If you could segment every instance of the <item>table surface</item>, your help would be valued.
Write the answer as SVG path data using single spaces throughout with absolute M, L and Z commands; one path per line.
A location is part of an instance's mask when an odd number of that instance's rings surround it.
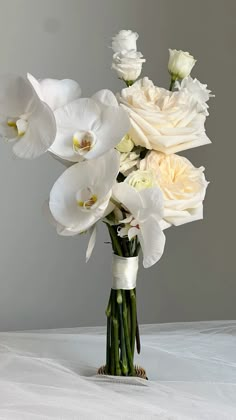
M 37 419 L 83 420 L 90 419 L 140 419 L 183 420 L 187 419 L 210 420 L 236 420 L 236 321 L 205 322 L 146 325 L 141 327 L 142 348 L 141 355 L 136 358 L 137 363 L 146 368 L 149 377 L 148 381 L 136 378 L 121 378 L 97 376 L 96 369 L 103 364 L 105 357 L 105 329 L 101 327 L 0 333 L 0 419 L 32 420 Z

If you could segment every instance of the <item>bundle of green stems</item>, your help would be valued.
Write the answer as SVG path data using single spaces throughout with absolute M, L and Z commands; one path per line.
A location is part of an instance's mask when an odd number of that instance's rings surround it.
M 129 290 L 116 289 L 111 289 L 108 305 L 106 310 L 107 322 L 107 335 L 106 358 L 106 374 L 110 375 L 125 376 L 135 376 L 134 354 L 135 352 L 135 341 L 137 348 L 137 352 L 140 353 L 140 345 L 139 328 L 137 318 L 136 295 L 136 288 Z M 130 241 L 128 238 L 120 238 L 117 234 L 117 226 L 107 224 L 111 239 L 114 254 L 124 257 L 132 257 L 137 256 L 140 248 L 136 237 Z

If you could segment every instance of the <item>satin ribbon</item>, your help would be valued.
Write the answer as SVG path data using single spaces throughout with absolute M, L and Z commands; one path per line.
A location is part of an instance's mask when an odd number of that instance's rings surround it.
M 117 255 L 113 254 L 112 273 L 112 289 L 118 290 L 116 289 L 130 290 L 136 288 L 136 283 L 138 268 L 138 256 L 134 257 L 121 257 Z

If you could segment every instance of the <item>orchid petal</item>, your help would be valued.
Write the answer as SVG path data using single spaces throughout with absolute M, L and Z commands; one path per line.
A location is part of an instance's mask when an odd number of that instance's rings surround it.
M 136 236 L 139 235 L 139 229 L 135 227 L 131 227 L 128 232 L 128 239 L 131 240 Z
M 96 166 L 93 162 L 87 161 L 73 165 L 62 174 L 56 182 L 53 187 L 50 194 L 50 209 L 57 222 L 69 229 L 73 231 L 81 232 L 88 229 L 104 216 L 108 207 L 111 194 L 112 187 L 119 170 L 119 155 L 115 150 L 111 150 L 109 153 L 96 160 Z M 93 189 L 93 194 L 96 194 L 96 198 L 97 204 L 88 209 L 78 206 L 77 195 L 78 191 L 88 190 Z
M 99 91 L 92 96 L 92 99 L 96 101 L 100 104 L 107 106 L 113 106 L 118 107 L 118 102 L 115 96 L 111 91 L 107 89 L 104 89 Z
M 66 228 L 57 222 L 54 218 L 50 210 L 49 206 L 49 202 L 48 200 L 43 204 L 43 208 L 42 208 L 44 216 L 45 216 L 50 224 L 56 228 L 58 234 L 62 236 L 74 236 L 78 234 L 80 232 L 70 230 Z
M 151 187 L 153 188 L 144 189 L 140 191 L 139 192 L 142 202 L 142 209 L 140 209 L 140 213 L 139 217 L 141 221 L 143 216 L 145 219 L 149 217 L 149 215 L 154 214 L 157 216 L 160 221 L 163 216 L 164 208 L 164 200 L 162 191 L 157 187 Z
M 45 102 L 46 102 L 53 111 L 77 99 L 81 96 L 81 89 L 79 85 L 76 81 L 69 79 L 65 79 L 61 80 L 53 79 L 48 78 L 48 79 L 37 80 L 29 73 L 27 76 L 39 97 Z
M 89 99 L 84 98 L 78 99 L 67 105 L 55 111 L 55 115 L 57 124 L 57 135 L 54 143 L 50 151 L 60 157 L 73 162 L 77 162 L 83 159 L 93 159 L 99 157 L 116 146 L 127 132 L 130 126 L 128 114 L 119 106 L 112 92 L 105 90 L 99 92 Z M 89 135 L 93 139 L 90 144 L 88 150 L 81 149 L 75 150 L 73 142 L 73 138 L 78 139 L 78 135 L 82 139 L 87 139 Z M 109 103 L 115 104 L 110 107 Z
M 108 107 L 103 110 L 98 126 L 95 129 L 96 135 L 98 140 L 96 146 L 87 153 L 86 159 L 92 159 L 100 156 L 110 149 L 116 146 L 127 132 L 128 132 L 130 125 L 128 114 L 120 107 Z
M 51 152 L 60 157 L 73 162 L 77 162 L 81 160 L 81 156 L 75 153 L 73 146 L 73 137 L 75 132 L 79 130 L 86 132 L 93 129 L 93 127 L 100 117 L 101 111 L 97 103 L 91 99 L 81 98 L 55 111 L 55 115 L 57 126 L 57 133 L 56 138 L 50 150 Z
M 92 254 L 96 241 L 96 225 L 94 225 L 90 230 L 90 238 L 89 240 L 87 249 L 86 254 L 86 263 L 88 262 Z
M 124 183 L 118 183 L 114 185 L 113 190 L 113 196 L 116 201 L 123 204 L 135 218 L 137 217 L 139 210 L 142 206 L 142 201 L 140 195 L 133 187 L 128 184 L 123 182 Z
M 4 75 L 0 77 L 0 114 L 7 117 L 18 118 L 22 115 L 32 112 L 37 105 L 38 98 L 33 88 L 30 83 L 21 76 L 11 75 Z
M 165 243 L 165 236 L 161 229 L 158 220 L 154 216 L 150 216 L 144 223 L 140 225 L 140 230 L 139 239 L 143 254 L 143 266 L 146 268 L 150 267 L 159 261 L 164 251 Z
M 24 135 L 18 138 L 13 147 L 13 151 L 17 157 L 31 159 L 39 156 L 46 152 L 50 147 L 54 141 L 56 134 L 56 126 L 55 119 L 53 113 L 47 104 L 39 101 L 36 109 L 32 112 L 28 121 L 28 127 Z

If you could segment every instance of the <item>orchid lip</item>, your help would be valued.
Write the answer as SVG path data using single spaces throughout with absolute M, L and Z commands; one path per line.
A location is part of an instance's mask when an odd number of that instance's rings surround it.
M 72 141 L 73 143 L 73 149 L 76 154 L 83 155 L 89 152 L 94 146 L 96 142 L 96 138 L 94 133 L 91 131 L 84 132 L 78 131 L 74 133 Z
M 89 210 L 93 209 L 96 205 L 98 201 L 98 196 L 94 193 L 90 187 L 88 187 L 83 189 L 76 194 L 76 202 L 79 208 L 80 206 L 81 210 Z
M 28 124 L 27 120 L 23 119 L 19 118 L 21 119 L 8 119 L 7 121 L 7 125 L 12 128 L 16 130 L 17 132 L 17 136 L 20 137 L 24 136 L 24 135 L 26 132 L 28 125 Z

